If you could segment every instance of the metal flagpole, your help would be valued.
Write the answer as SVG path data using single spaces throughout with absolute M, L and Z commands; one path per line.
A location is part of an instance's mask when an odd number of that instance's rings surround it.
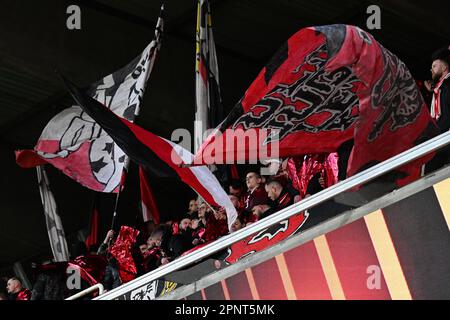
M 121 180 L 120 182 L 118 191 L 116 197 L 113 215 L 111 225 L 111 229 L 109 230 L 115 230 L 115 225 L 117 218 L 117 211 L 120 195 L 122 190 L 123 190 L 128 170 L 129 164 L 129 159 L 127 155 L 125 159 L 125 164 L 123 168 Z
M 148 52 L 149 57 L 148 64 L 145 70 L 144 82 L 143 86 L 145 87 L 147 81 L 153 67 L 154 61 L 161 42 L 163 26 L 164 2 L 161 6 L 160 13 L 154 33 L 154 39 L 151 41 L 155 43 L 150 49 L 149 54 Z M 125 163 L 122 172 L 121 181 L 120 179 L 119 189 L 117 193 L 111 225 L 111 230 L 115 230 L 115 225 L 117 221 L 117 212 L 120 195 L 124 187 L 125 182 L 129 167 L 130 161 L 129 157 L 125 155 Z M 139 104 L 136 106 L 134 122 L 136 121 L 140 114 L 141 109 Z M 143 90 L 141 90 L 141 96 L 141 101 L 143 94 Z

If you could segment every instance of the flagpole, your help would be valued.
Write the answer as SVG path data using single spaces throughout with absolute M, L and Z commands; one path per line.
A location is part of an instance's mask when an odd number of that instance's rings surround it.
M 145 82 L 144 87 L 146 83 L 152 70 L 157 51 L 159 51 L 163 30 L 164 1 L 161 6 L 160 13 L 154 33 L 154 39 L 151 41 L 154 42 L 154 46 L 150 48 L 149 55 L 150 56 L 148 65 L 144 72 L 145 72 L 144 80 Z M 125 163 L 123 169 L 118 191 L 116 197 L 113 215 L 111 225 L 111 230 L 114 230 L 117 218 L 117 212 L 120 195 L 125 183 L 126 178 L 129 168 L 130 161 L 128 156 L 125 155 Z M 135 117 L 133 122 L 135 122 L 139 116 L 141 109 L 139 104 L 135 111 Z
M 111 229 L 109 230 L 113 230 L 115 229 L 115 225 L 117 218 L 117 210 L 120 196 L 121 192 L 124 187 L 125 182 L 127 174 L 129 163 L 129 159 L 127 156 L 125 159 L 125 164 L 122 172 L 121 181 L 119 185 L 119 188 L 116 197 L 115 203 L 112 220 L 111 225 Z

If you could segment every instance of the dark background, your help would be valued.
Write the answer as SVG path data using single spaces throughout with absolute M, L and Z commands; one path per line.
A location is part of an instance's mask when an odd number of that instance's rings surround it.
M 30 261 L 51 255 L 37 182 L 35 169 L 20 169 L 15 163 L 14 150 L 33 147 L 48 121 L 56 114 L 73 103 L 53 72 L 57 69 L 80 85 L 86 85 L 124 66 L 142 51 L 152 38 L 161 1 L 145 0 L 96 0 L 74 1 L 50 0 L 30 1 L 20 0 L 10 1 L 0 0 L 0 169 L 0 272 L 7 271 L 13 262 L 22 261 L 26 267 Z M 417 79 L 429 79 L 430 56 L 434 50 L 450 43 L 449 1 L 327 0 L 320 1 L 302 0 L 211 0 L 214 33 L 219 63 L 221 91 L 225 108 L 229 110 L 238 101 L 257 74 L 282 43 L 302 27 L 339 23 L 357 25 L 373 34 L 377 40 L 403 60 Z M 192 132 L 194 116 L 195 90 L 194 76 L 196 0 L 167 0 L 166 5 L 165 30 L 162 47 L 149 80 L 140 117 L 137 124 L 168 139 L 175 128 L 187 128 Z M 93 198 L 93 192 L 79 185 L 52 167 L 48 166 L 49 177 L 68 240 L 75 238 L 78 231 L 87 226 Z M 190 191 L 166 182 L 156 186 L 156 192 L 165 212 L 170 215 L 187 208 Z M 136 169 L 132 167 L 126 190 L 119 204 L 120 223 L 134 224 L 137 212 L 138 188 Z M 101 194 L 101 238 L 110 225 L 115 195 Z M 81 30 L 70 31 L 66 27 L 66 7 L 77 3 L 81 8 Z M 367 7 L 374 3 L 381 7 L 381 30 L 367 30 Z

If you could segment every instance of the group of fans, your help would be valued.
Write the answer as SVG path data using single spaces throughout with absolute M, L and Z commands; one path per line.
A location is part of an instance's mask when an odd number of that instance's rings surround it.
M 337 176 L 337 154 L 333 154 L 326 156 L 307 156 L 296 159 L 288 158 L 281 164 L 277 162 L 278 171 L 276 175 L 263 176 L 256 170 L 247 172 L 244 180 L 232 180 L 227 187 L 230 199 L 239 214 L 229 230 L 227 214 L 223 208 L 212 208 L 200 198 L 190 200 L 186 212 L 173 221 L 168 221 L 156 224 L 151 220 L 146 222 L 139 230 L 123 225 L 118 232 L 112 230 L 108 231 L 104 240 L 99 246 L 92 246 L 89 251 L 84 242 L 79 241 L 71 245 L 70 250 L 72 259 L 67 262 L 50 262 L 34 267 L 34 286 L 29 290 L 24 288 L 18 278 L 8 279 L 8 291 L 10 300 L 54 300 L 63 299 L 97 283 L 102 283 L 106 290 L 110 290 L 139 276 L 153 270 L 203 246 L 227 234 L 238 230 L 278 211 L 336 182 Z M 80 277 L 80 286 L 70 288 L 71 278 L 74 269 Z M 308 176 L 308 183 L 300 183 Z
M 249 225 L 344 179 L 346 174 L 346 165 L 352 146 L 344 144 L 337 153 L 301 156 L 296 158 L 289 158 L 278 164 L 277 174 L 270 176 L 261 176 L 257 169 L 246 173 L 245 180 L 234 180 L 227 186 L 230 199 L 239 214 L 229 230 L 228 226 L 227 215 L 223 208 L 212 208 L 200 198 L 190 200 L 187 212 L 176 220 L 157 224 L 152 221 L 146 222 L 140 231 L 123 225 L 118 233 L 110 229 L 103 242 L 96 250 L 88 250 L 82 241 L 71 247 L 72 261 L 56 263 L 50 262 L 34 268 L 35 272 L 34 287 L 30 290 L 26 289 L 19 278 L 3 279 L 1 286 L 8 292 L 0 292 L 0 299 L 25 300 L 51 300 L 62 299 L 74 293 L 97 283 L 102 283 L 107 291 L 112 289 L 173 260 L 221 237 Z M 442 132 L 448 132 L 450 125 L 450 85 L 449 50 L 445 49 L 433 59 L 432 75 L 433 83 L 425 83 L 425 90 L 431 98 L 431 113 Z M 435 157 L 440 163 L 432 166 L 434 170 L 449 161 L 448 150 L 444 150 Z M 69 287 L 70 273 L 74 269 L 81 278 L 81 286 Z
M 106 290 L 110 290 L 138 276 L 153 270 L 181 256 L 189 253 L 229 233 L 234 232 L 246 226 L 272 214 L 336 182 L 337 178 L 337 154 L 333 154 L 326 156 L 306 156 L 298 159 L 288 158 L 279 167 L 277 174 L 272 176 L 262 176 L 256 171 L 251 171 L 246 174 L 245 184 L 240 180 L 233 180 L 228 186 L 228 194 L 238 214 L 229 231 L 226 211 L 222 208 L 212 208 L 200 198 L 190 200 L 187 212 L 173 221 L 156 224 L 152 221 L 146 222 L 142 230 L 138 231 L 126 226 L 122 226 L 118 234 L 110 230 L 96 253 L 101 256 L 107 257 L 107 261 L 104 274 L 100 275 L 101 280 Z M 303 189 L 301 183 L 294 183 L 303 179 L 299 172 L 305 173 L 308 180 Z

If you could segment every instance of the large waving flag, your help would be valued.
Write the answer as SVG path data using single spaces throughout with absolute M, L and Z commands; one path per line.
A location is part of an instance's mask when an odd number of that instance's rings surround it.
M 227 118 L 207 140 L 195 156 L 194 164 L 211 164 L 223 162 L 248 161 L 255 157 L 271 157 L 271 152 L 261 152 L 279 144 L 279 157 L 335 152 L 343 142 L 354 139 L 354 145 L 347 172 L 351 175 L 408 149 L 434 134 L 434 126 L 424 101 L 406 65 L 378 42 L 369 34 L 357 27 L 342 25 L 325 26 L 305 28 L 293 35 L 279 50 L 270 62 L 259 74 Z M 423 158 L 402 168 L 403 172 L 411 178 L 418 176 Z M 241 148 L 237 147 L 233 140 L 250 133 L 256 135 L 257 139 Z
M 209 129 L 217 126 L 223 118 L 223 111 L 220 93 L 218 64 L 213 35 L 211 13 L 209 0 L 198 0 L 197 13 L 196 38 L 196 62 L 195 66 L 196 78 L 196 106 L 194 132 L 195 140 L 195 150 L 198 150 L 203 141 L 203 134 Z
M 144 168 L 149 175 L 159 178 L 172 178 L 179 179 L 188 185 L 202 197 L 208 204 L 214 208 L 223 207 L 227 214 L 229 231 L 237 216 L 236 210 L 225 192 L 216 178 L 206 166 L 190 167 L 183 166 L 183 164 L 191 163 L 194 157 L 192 153 L 180 146 L 170 141 L 151 133 L 123 118 L 120 118 L 96 100 L 86 94 L 66 79 L 65 84 L 72 95 L 77 102 L 89 116 L 93 118 L 112 138 L 117 145 L 135 162 L 140 166 Z
M 28 168 L 47 163 L 51 164 L 79 183 L 93 190 L 103 192 L 117 192 L 120 184 L 122 173 L 126 158 L 124 153 L 98 124 L 82 110 L 79 106 L 75 105 L 57 114 L 47 125 L 43 131 L 34 149 L 16 152 L 16 160 L 20 166 Z M 163 28 L 163 7 L 161 7 L 161 13 L 158 20 L 153 41 L 147 46 L 143 52 L 125 67 L 90 85 L 86 90 L 87 94 L 105 105 L 112 111 L 118 115 L 132 121 L 139 112 L 144 93 L 146 82 L 152 70 L 156 55 L 160 47 Z

